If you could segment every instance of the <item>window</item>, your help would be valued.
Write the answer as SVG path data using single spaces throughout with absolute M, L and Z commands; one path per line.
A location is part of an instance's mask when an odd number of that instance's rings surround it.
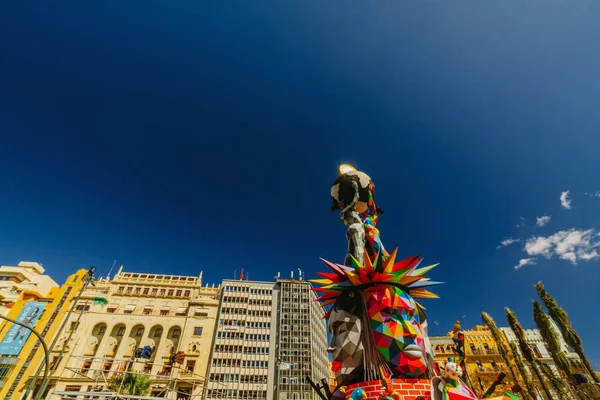
M 195 326 L 193 335 L 196 336 L 201 336 L 203 331 L 203 327 L 196 327 Z
M 495 369 L 494 370 L 498 371 L 499 369 L 499 368 L 495 362 L 494 360 L 490 360 L 490 362 L 491 366 Z
M 98 329 L 98 334 L 101 335 L 105 333 L 106 331 L 106 326 L 101 326 L 99 330 Z
M 77 305 L 76 308 L 77 311 L 89 311 L 90 307 L 89 305 Z
M 141 288 L 139 287 L 138 286 L 135 290 L 135 294 L 139 295 L 140 293 L 141 295 Z
M 126 291 L 126 294 L 131 294 L 133 289 L 132 287 L 128 287 Z
M 184 292 L 184 296 L 187 297 L 189 297 L 191 292 L 189 291 L 191 290 L 187 290 Z
M 156 296 L 158 292 L 158 289 L 154 288 L 153 288 L 151 292 L 151 293 L 152 296 Z
M 143 293 L 144 295 L 148 295 L 149 293 L 149 288 L 144 288 Z
M 195 365 L 195 361 L 191 360 L 193 361 L 187 361 L 186 367 L 185 370 L 188 373 L 193 373 Z
M 173 296 L 174 292 L 173 288 L 172 290 L 171 288 L 168 292 L 168 296 Z
M 180 297 L 182 294 L 182 290 L 177 290 L 176 295 L 178 297 Z
M 117 291 L 118 294 L 122 294 L 123 293 L 125 288 L 123 287 L 119 287 Z
M 157 328 L 154 333 L 154 337 L 160 337 L 162 334 L 162 328 Z
M 194 314 L 196 316 L 208 316 L 209 312 L 209 310 L 205 308 L 196 308 Z
M 480 371 L 484 371 L 484 368 L 481 363 L 480 360 L 475 360 L 478 368 Z
M 117 308 L 117 306 L 110 306 L 107 308 L 107 312 L 109 313 L 113 313 L 116 312 Z
M 174 329 L 172 333 L 172 338 L 179 338 L 180 336 L 181 330 L 179 329 Z
M 153 309 L 149 307 L 145 307 L 143 311 L 143 314 L 148 315 L 152 314 Z
M 169 315 L 169 310 L 167 309 L 161 309 L 160 314 L 161 315 L 166 316 L 164 315 Z
M 126 327 L 121 327 L 118 329 L 117 336 L 123 336 L 125 332 Z
M 139 327 L 141 328 L 138 328 L 135 335 L 136 337 L 138 336 L 142 336 L 144 332 L 144 328 L 143 327 Z
M 160 289 L 160 296 L 164 296 L 166 292 L 166 289 Z
M 70 326 L 70 330 L 73 331 L 77 329 L 79 325 L 79 322 L 71 322 Z

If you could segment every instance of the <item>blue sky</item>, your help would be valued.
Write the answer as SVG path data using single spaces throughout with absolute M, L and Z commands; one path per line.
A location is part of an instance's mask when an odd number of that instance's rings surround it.
M 266 279 L 301 267 L 310 278 L 323 268 L 318 257 L 342 262 L 345 250 L 344 227 L 330 208 L 329 188 L 341 162 L 350 162 L 371 175 L 377 186 L 378 204 L 386 210 L 379 225 L 387 249 L 398 247 L 401 257 L 423 253 L 426 261 L 442 263 L 430 276 L 447 283 L 437 289 L 442 299 L 426 301 L 434 335 L 448 331 L 459 318 L 467 328 L 480 323 L 480 311 L 487 311 L 505 326 L 503 307 L 510 306 L 526 327 L 533 327 L 530 299 L 536 297 L 532 285 L 540 279 L 567 310 L 594 364 L 600 364 L 597 311 L 600 260 L 594 256 L 600 210 L 600 185 L 599 82 L 600 58 L 598 14 L 600 2 L 547 1 L 543 8 L 531 2 L 313 2 L 309 1 L 169 2 L 58 2 L 48 5 L 42 2 L 0 5 L 0 154 L 0 263 L 10 265 L 22 260 L 40 261 L 58 282 L 75 270 L 93 264 L 105 275 L 115 258 L 130 271 L 196 275 L 203 269 L 206 282 L 217 283 L 243 267 L 252 279 Z M 570 209 L 561 206 L 560 195 L 569 190 Z M 552 218 L 541 228 L 535 221 L 544 215 Z M 504 247 L 499 243 L 510 238 L 520 241 Z

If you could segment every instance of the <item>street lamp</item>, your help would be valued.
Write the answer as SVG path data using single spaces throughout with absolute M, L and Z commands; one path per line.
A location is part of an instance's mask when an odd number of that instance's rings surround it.
M 48 347 L 40 333 L 31 327 L 26 324 L 22 323 L 18 321 L 2 315 L 0 315 L 0 318 L 21 326 L 29 330 L 38 337 L 43 347 L 44 353 L 44 372 L 42 381 L 42 385 L 46 386 L 49 376 L 49 352 Z M 34 398 L 34 400 L 41 400 L 42 391 L 39 391 Z
M 339 166 L 339 171 L 341 175 L 351 171 L 356 171 L 356 168 L 349 164 L 343 164 Z

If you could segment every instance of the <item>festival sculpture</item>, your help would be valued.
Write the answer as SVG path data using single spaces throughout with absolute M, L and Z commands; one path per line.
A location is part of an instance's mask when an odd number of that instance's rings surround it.
M 396 261 L 397 250 L 388 253 L 382 243 L 380 233 L 376 227 L 379 215 L 384 211 L 375 205 L 375 185 L 369 176 L 348 165 L 341 165 L 339 176 L 331 187 L 332 211 L 339 210 L 341 220 L 346 227 L 348 246 L 343 265 L 323 260 L 332 272 L 318 272 L 322 279 L 311 280 L 319 286 L 313 289 L 321 294 L 318 299 L 325 307 L 332 306 L 327 313 L 331 338 L 328 351 L 332 353 L 332 369 L 335 375 L 338 390 L 332 397 L 337 397 L 340 387 L 357 388 L 370 382 L 379 381 L 382 389 L 375 398 L 386 399 L 413 399 L 418 397 L 402 397 L 394 389 L 394 378 L 417 383 L 428 388 L 419 397 L 425 399 L 430 397 L 429 379 L 433 377 L 433 351 L 428 338 L 425 310 L 416 300 L 438 298 L 427 289 L 442 282 L 432 282 L 424 275 L 439 264 L 420 267 L 423 258 L 419 255 Z
M 450 361 L 445 364 L 443 375 L 432 378 L 431 395 L 432 400 L 445 400 L 478 399 L 475 395 L 461 379 L 463 372 L 460 366 L 456 363 Z

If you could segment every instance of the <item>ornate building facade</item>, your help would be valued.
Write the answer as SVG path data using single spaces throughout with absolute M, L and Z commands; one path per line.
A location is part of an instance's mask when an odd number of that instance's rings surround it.
M 472 329 L 468 330 L 460 330 L 464 335 L 465 360 L 467 371 L 467 382 L 476 393 L 481 395 L 489 388 L 500 373 L 504 372 L 506 376 L 504 384 L 509 387 L 515 383 L 508 369 L 497 348 L 493 337 L 487 326 L 476 326 Z M 454 349 L 454 343 L 452 339 L 452 332 L 446 336 L 430 338 L 431 344 L 434 350 L 436 364 L 441 371 L 448 359 L 456 357 Z M 499 386 L 494 393 L 500 395 L 506 390 L 506 387 Z
M 202 276 L 183 276 L 124 272 L 120 270 L 113 279 L 101 279 L 84 291 L 75 305 L 75 310 L 65 322 L 65 327 L 52 351 L 52 373 L 51 388 L 48 399 L 59 399 L 66 393 L 79 391 L 90 392 L 103 390 L 113 377 L 124 371 L 130 371 L 145 375 L 152 379 L 151 397 L 178 399 L 198 398 L 203 390 L 217 314 L 219 288 L 202 285 Z M 138 350 L 145 347 L 153 349 L 149 359 L 141 358 Z M 173 362 L 175 355 L 181 351 L 186 355 L 184 359 Z

